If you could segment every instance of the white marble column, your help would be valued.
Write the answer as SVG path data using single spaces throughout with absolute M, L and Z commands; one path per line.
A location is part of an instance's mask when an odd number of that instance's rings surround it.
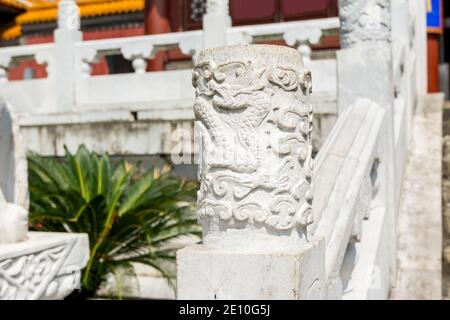
M 198 194 L 198 219 L 203 229 L 203 244 L 182 249 L 178 254 L 178 299 L 304 299 L 321 296 L 323 292 L 323 243 L 308 238 L 307 227 L 312 221 L 312 181 L 313 165 L 311 140 L 312 122 L 312 109 L 309 99 L 311 88 L 311 74 L 304 69 L 302 59 L 298 51 L 287 47 L 260 45 L 247 45 L 209 49 L 200 53 L 193 70 L 193 82 L 196 92 L 194 111 L 196 118 L 196 136 L 200 151 L 199 178 L 201 185 Z
M 381 163 L 379 174 L 382 187 L 376 196 L 381 204 L 385 207 L 388 213 L 391 251 L 390 253 L 392 284 L 395 278 L 396 244 L 396 204 L 399 198 L 399 191 L 395 187 L 395 159 L 394 147 L 395 143 L 394 126 L 394 113 L 393 109 L 394 97 L 393 67 L 391 41 L 391 0 L 340 0 L 339 5 L 341 28 L 340 38 L 341 42 L 341 49 L 337 54 L 338 76 L 338 109 L 340 114 L 358 98 L 368 98 L 386 110 L 386 115 L 380 149 L 379 156 Z
M 393 79 L 391 43 L 391 11 L 390 0 L 369 0 L 365 1 L 351 0 L 340 0 L 339 5 L 341 28 L 340 36 L 341 48 L 337 55 L 338 63 L 338 101 L 340 113 L 359 97 L 369 98 L 384 107 L 392 103 L 394 93 L 393 86 Z M 367 72 L 362 72 L 365 68 Z
M 341 24 L 340 37 L 341 47 L 346 48 L 359 45 L 366 43 L 383 42 L 391 42 L 391 25 L 390 0 L 367 0 L 363 1 L 353 0 L 339 0 L 339 11 Z
M 204 48 L 209 48 L 222 46 L 226 44 L 226 31 L 231 25 L 231 18 L 229 14 L 229 0 L 207 0 L 207 13 L 203 17 L 204 44 L 203 45 Z
M 76 65 L 75 60 L 75 43 L 82 41 L 82 33 L 80 30 L 80 12 L 75 0 L 63 0 L 58 3 L 58 27 L 54 30 L 55 48 L 55 73 L 58 109 L 61 110 L 68 110 L 74 107 L 76 103 L 75 98 L 75 81 L 76 67 L 81 67 Z

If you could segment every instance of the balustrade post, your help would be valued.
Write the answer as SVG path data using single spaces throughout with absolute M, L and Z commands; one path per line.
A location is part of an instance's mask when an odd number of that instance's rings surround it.
M 24 147 L 18 125 L 6 104 L 0 97 L 0 199 L 0 245 L 7 243 L 13 243 L 25 240 L 27 238 L 28 226 L 28 202 L 27 165 Z
M 356 100 L 358 96 L 370 99 L 384 107 L 391 105 L 394 97 L 391 43 L 391 12 L 390 0 L 369 0 L 365 1 L 351 0 L 340 0 L 339 7 L 341 26 L 340 38 L 342 50 L 337 53 L 338 65 L 338 95 L 339 113 L 341 113 Z M 369 72 L 361 72 L 363 67 Z
M 231 18 L 229 14 L 229 0 L 207 0 L 207 13 L 203 17 L 204 46 L 204 48 L 208 48 L 217 47 L 221 46 L 226 45 L 226 32 L 229 27 L 231 27 Z
M 199 168 L 200 189 L 198 193 L 198 220 L 203 230 L 202 244 L 188 247 L 178 252 L 178 299 L 295 299 L 324 298 L 324 259 L 323 242 L 308 237 L 307 226 L 312 223 L 312 182 L 313 164 L 311 139 L 312 125 L 312 109 L 309 99 L 311 88 L 311 74 L 304 69 L 302 58 L 298 51 L 287 47 L 260 45 L 222 47 L 204 50 L 198 56 L 193 72 L 193 82 L 196 92 L 194 111 L 196 118 L 196 137 L 200 151 Z
M 338 80 L 338 110 L 340 114 L 358 98 L 365 98 L 370 99 L 386 110 L 386 115 L 383 132 L 382 143 L 379 154 L 381 161 L 379 178 L 382 186 L 376 197 L 381 204 L 385 207 L 389 222 L 390 237 L 389 242 L 391 247 L 390 256 L 390 263 L 391 283 L 394 283 L 396 271 L 396 222 L 397 202 L 399 198 L 399 192 L 396 188 L 395 161 L 395 144 L 393 106 L 394 102 L 394 94 L 393 67 L 391 41 L 391 0 L 339 0 L 339 7 L 341 27 L 340 40 L 342 49 L 337 52 Z
M 8 82 L 8 68 L 6 67 L 4 67 L 0 65 L 0 83 L 4 83 Z
M 310 45 L 319 43 L 322 37 L 322 30 L 313 28 L 307 29 L 294 28 L 284 33 L 283 37 L 286 42 L 286 44 L 292 47 L 297 47 L 302 56 L 304 61 L 307 61 L 311 60 L 312 50 Z
M 80 16 L 79 9 L 75 0 L 63 0 L 58 3 L 58 28 L 54 31 L 55 47 L 55 75 L 58 110 L 67 110 L 73 108 L 76 104 L 75 82 L 76 68 L 81 66 L 76 64 L 75 59 L 75 43 L 82 41 L 82 33 L 80 30 Z
M 0 83 L 4 83 L 8 82 L 8 72 L 9 66 L 11 62 L 11 58 L 9 57 L 0 57 Z M 1 100 L 0 103 L 2 102 Z

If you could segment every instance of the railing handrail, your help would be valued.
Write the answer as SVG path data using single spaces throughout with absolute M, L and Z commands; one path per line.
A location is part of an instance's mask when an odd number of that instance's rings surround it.
M 183 53 L 188 54 L 201 49 L 203 45 L 203 30 L 196 30 L 192 31 L 174 32 L 164 34 L 144 35 L 107 39 L 89 40 L 85 40 L 75 43 L 76 48 L 81 50 L 94 48 L 98 51 L 119 50 L 126 45 L 147 46 L 151 45 L 161 50 L 175 48 L 179 47 Z M 264 24 L 239 26 L 228 28 L 227 33 L 235 43 L 250 42 L 260 39 L 282 39 L 286 33 L 292 30 L 320 30 L 320 32 L 330 32 L 339 30 L 339 19 L 336 17 L 327 18 Z M 33 56 L 40 52 L 54 49 L 54 43 L 45 43 L 43 44 L 35 44 L 4 47 L 0 48 L 0 64 L 2 61 L 4 67 L 12 58 Z M 308 38 L 304 40 L 308 43 Z
M 326 31 L 335 31 L 339 30 L 340 24 L 338 17 L 331 17 L 329 18 L 325 18 L 305 20 L 284 22 L 252 25 L 248 25 L 238 26 L 230 28 L 228 32 L 232 34 L 235 33 L 244 33 L 256 38 L 261 36 L 280 35 L 284 34 L 287 30 L 296 29 L 302 29 L 307 30 L 314 29 L 318 29 Z
M 4 67 L 8 67 L 9 64 L 13 58 L 18 58 L 34 56 L 38 59 L 37 55 L 41 53 L 47 52 L 51 52 L 54 48 L 54 43 L 44 43 L 42 44 L 34 44 L 17 46 L 5 47 L 0 47 L 0 66 Z
M 370 183 L 370 174 L 377 152 L 377 146 L 384 117 L 385 111 L 376 104 L 366 99 L 357 99 L 339 118 L 323 147 L 315 159 L 317 164 L 314 179 L 315 190 L 313 208 L 315 222 L 308 231 L 312 233 L 314 237 L 325 239 L 326 248 L 326 269 L 327 279 L 331 280 L 339 270 L 349 241 L 356 223 L 362 222 L 362 218 L 358 220 L 357 217 L 367 216 L 365 212 L 359 212 L 355 205 L 359 202 L 366 202 L 361 208 L 368 208 L 372 197 L 368 195 L 366 199 L 361 199 L 364 183 Z M 325 199 L 319 195 L 325 190 L 327 195 Z M 349 136 L 354 137 L 352 141 L 345 141 L 340 139 L 348 140 Z M 320 179 L 321 175 L 325 175 L 328 179 Z M 355 134 L 350 136 L 350 132 Z
M 87 47 L 89 48 L 93 47 L 98 50 L 104 50 L 119 49 L 126 44 L 131 44 L 131 43 L 139 45 L 145 44 L 146 46 L 151 45 L 159 47 L 162 49 L 168 49 L 176 47 L 184 41 L 191 40 L 197 41 L 202 39 L 202 30 L 194 30 L 196 31 L 174 32 L 162 34 L 145 35 L 115 38 L 110 39 L 88 40 L 76 43 L 76 46 L 82 49 Z

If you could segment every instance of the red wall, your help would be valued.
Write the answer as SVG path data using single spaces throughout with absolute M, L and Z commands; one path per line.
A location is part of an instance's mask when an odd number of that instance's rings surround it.
M 440 45 L 439 34 L 430 34 L 429 32 L 427 40 L 427 48 L 428 52 L 427 56 L 428 62 L 427 60 L 428 66 L 428 92 L 433 93 L 440 91 L 439 78 L 439 57 Z

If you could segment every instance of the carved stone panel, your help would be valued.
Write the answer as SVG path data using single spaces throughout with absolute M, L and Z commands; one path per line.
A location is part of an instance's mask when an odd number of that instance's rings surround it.
M 196 91 L 194 110 L 196 120 L 196 136 L 200 149 L 199 178 L 201 185 L 198 195 L 198 217 L 203 229 L 203 243 L 208 247 L 230 248 L 293 249 L 306 242 L 306 226 L 312 222 L 312 186 L 311 181 L 313 166 L 311 138 L 312 126 L 312 107 L 309 101 L 311 90 L 311 74 L 304 69 L 302 59 L 298 51 L 287 47 L 263 45 L 246 45 L 209 49 L 200 53 L 193 71 L 193 85 Z
M 28 241 L 0 246 L 0 300 L 51 300 L 62 299 L 80 286 L 81 271 L 86 265 L 89 255 L 89 244 L 87 235 L 62 233 L 31 232 Z

